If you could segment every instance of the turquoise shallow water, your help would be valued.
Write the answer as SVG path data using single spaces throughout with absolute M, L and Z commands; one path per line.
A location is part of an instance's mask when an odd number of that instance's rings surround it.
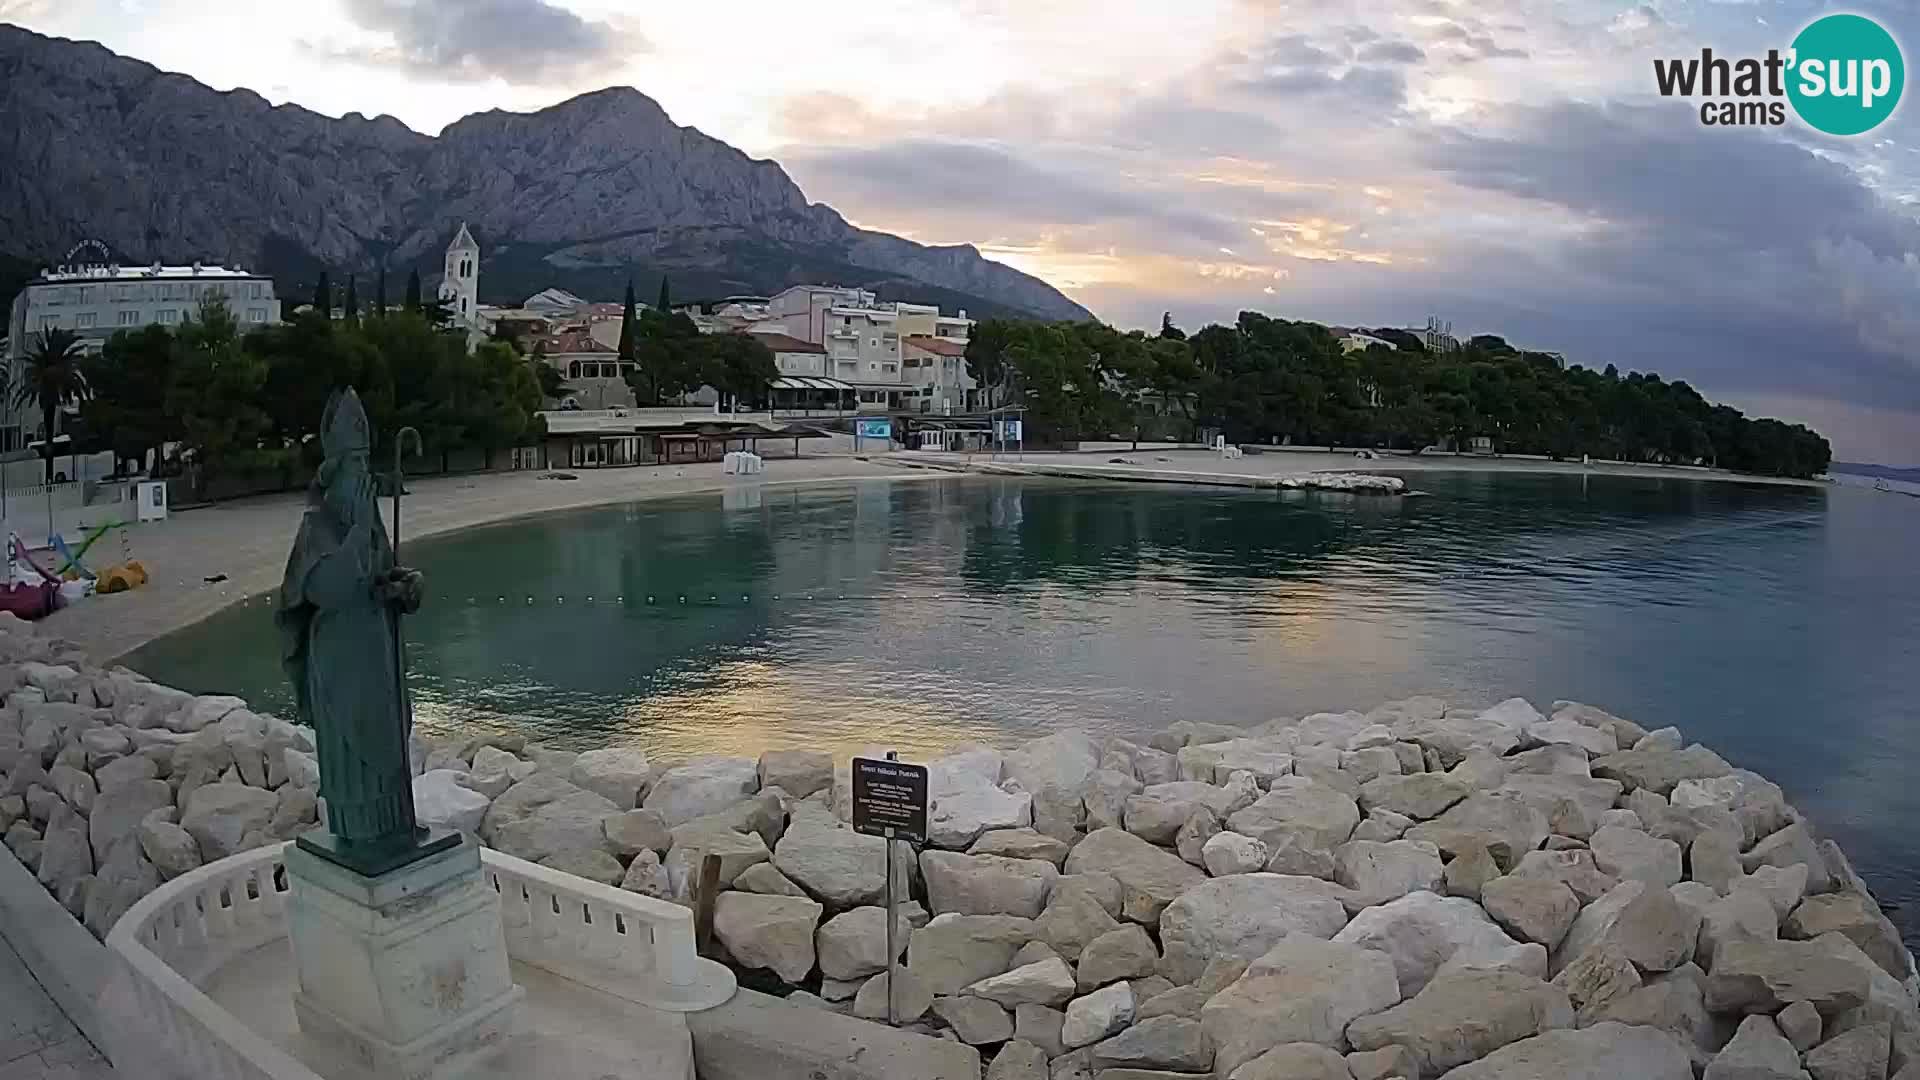
M 1431 692 L 1465 704 L 1524 694 L 1543 708 L 1560 696 L 1595 703 L 1652 728 L 1670 724 L 1774 780 L 1851 853 L 1884 902 L 1920 899 L 1920 785 L 1912 778 L 1920 759 L 1920 500 L 1870 492 L 1601 477 L 1422 472 L 1408 478 L 1427 498 L 1402 499 L 974 478 L 755 489 L 553 516 L 418 543 L 406 558 L 426 572 L 432 597 L 408 626 L 416 701 L 425 728 L 506 727 L 576 748 L 625 743 L 672 755 L 808 744 L 841 750 L 884 743 L 913 758 L 966 738 L 1006 744 L 1067 726 L 1138 736 L 1182 718 L 1244 723 Z M 254 602 L 146 647 L 131 662 L 154 677 L 198 692 L 235 692 L 268 709 L 288 708 L 267 604 Z

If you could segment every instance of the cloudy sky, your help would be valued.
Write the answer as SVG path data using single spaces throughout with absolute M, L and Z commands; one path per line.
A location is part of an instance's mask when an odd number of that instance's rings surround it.
M 676 120 L 783 163 L 805 191 L 859 223 L 931 243 L 964 242 L 1051 281 L 1112 323 L 1154 326 L 1165 309 L 1189 329 L 1247 308 L 1332 323 L 1419 325 L 1431 314 L 1584 362 L 1686 377 L 1710 397 L 1818 426 L 1842 457 L 1920 465 L 1920 111 L 1910 105 L 1867 137 L 1836 140 L 1802 127 L 1716 129 L 1653 92 L 1653 58 L 1780 49 L 1827 5 L 1797 0 L 901 0 L 879 5 L 676 4 L 589 0 L 0 0 L 0 17 L 49 33 L 92 40 L 223 89 L 240 85 L 329 114 L 388 112 L 424 132 L 483 108 L 533 109 L 605 84 L 631 84 L 660 101 Z M 1876 0 L 1847 8 L 1876 17 L 1904 42 L 1920 42 L 1920 2 Z

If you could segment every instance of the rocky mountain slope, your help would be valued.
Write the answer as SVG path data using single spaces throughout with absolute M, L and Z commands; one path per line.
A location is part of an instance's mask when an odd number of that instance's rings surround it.
M 802 280 L 867 285 L 887 296 L 1052 318 L 1086 318 L 1087 312 L 1041 280 L 985 259 L 972 246 L 930 247 L 850 226 L 832 207 L 810 203 L 777 163 L 751 158 L 721 141 L 673 122 L 657 103 L 629 87 L 596 91 L 529 115 L 492 111 L 467 117 L 435 137 L 418 134 L 391 117 L 331 119 L 292 105 L 275 107 L 250 90 L 221 91 L 101 48 L 0 25 L 0 162 L 0 255 L 47 262 L 83 236 L 101 239 L 126 258 L 234 260 L 264 268 L 294 288 L 325 266 L 335 272 L 418 266 L 429 281 L 438 273 L 440 253 L 460 222 L 467 221 L 484 247 L 482 299 L 513 300 L 551 283 L 611 299 L 631 272 L 645 289 L 662 273 L 671 274 L 677 297 L 768 292 Z

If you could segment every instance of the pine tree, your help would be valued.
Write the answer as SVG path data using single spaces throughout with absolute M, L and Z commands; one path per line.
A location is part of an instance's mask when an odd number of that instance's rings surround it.
M 321 270 L 317 282 L 313 303 L 314 310 L 325 318 L 332 318 L 332 296 L 329 273 L 325 270 Z
M 418 313 L 421 309 L 421 282 L 417 268 L 410 272 L 406 288 L 404 304 L 407 311 Z
M 344 316 L 347 321 L 357 322 L 359 310 L 358 305 L 356 275 L 350 273 L 345 292 L 344 305 Z
M 622 321 L 618 347 L 618 359 L 623 365 L 635 363 L 636 355 L 635 341 L 636 323 L 636 300 L 634 287 L 630 277 L 626 288 Z
M 387 312 L 387 294 L 386 271 L 385 264 L 381 264 L 377 277 L 376 295 L 374 302 L 374 312 L 377 316 L 384 317 Z
M 655 307 L 663 315 L 669 313 L 670 309 L 669 288 L 669 278 L 663 274 Z

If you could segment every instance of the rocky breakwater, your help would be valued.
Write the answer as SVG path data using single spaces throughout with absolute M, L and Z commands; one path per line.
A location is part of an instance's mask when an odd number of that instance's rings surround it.
M 1910 954 L 1835 844 L 1820 841 L 1773 784 L 1667 729 L 1652 732 L 1593 707 L 1558 701 L 1548 717 L 1520 698 L 1468 710 L 1423 697 L 1359 711 L 1274 720 L 1249 728 L 1181 721 L 1143 743 L 1061 732 L 1009 751 L 964 745 L 931 763 L 932 847 L 899 854 L 900 1006 L 910 1027 L 980 1048 L 989 1080 L 1432 1080 L 1920 1079 L 1920 986 Z M 568 753 L 489 734 L 421 747 L 415 801 L 428 823 L 465 830 L 507 853 L 633 891 L 686 903 L 705 855 L 719 856 L 716 944 L 744 977 L 802 1007 L 882 1018 L 886 995 L 885 842 L 849 830 L 847 769 L 824 753 L 791 750 L 663 764 L 627 748 Z M 0 828 L 7 846 L 96 934 L 155 884 L 211 859 L 293 836 L 322 814 L 308 733 L 229 698 L 188 696 L 124 670 L 94 670 L 60 642 L 0 617 Z

